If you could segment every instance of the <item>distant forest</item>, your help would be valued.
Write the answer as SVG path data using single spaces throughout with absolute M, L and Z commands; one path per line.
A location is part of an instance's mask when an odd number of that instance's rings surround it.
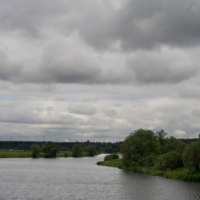
M 97 150 L 97 151 L 101 152 L 110 153 L 116 152 L 120 152 L 121 144 L 124 142 L 117 142 L 113 143 L 109 142 L 90 142 L 89 140 L 86 142 L 55 142 L 55 144 L 59 147 L 60 151 L 71 151 L 71 150 L 75 143 L 76 144 L 80 144 L 84 143 L 86 147 L 90 145 L 95 145 Z M 6 149 L 25 150 L 30 150 L 31 145 L 36 143 L 37 144 L 38 144 L 41 148 L 43 144 L 47 142 L 44 141 L 0 141 L 0 149 Z M 189 139 L 177 139 L 184 143 L 189 144 L 193 142 L 197 141 L 197 138 L 193 138 Z
M 86 147 L 90 145 L 95 145 L 97 150 L 97 151 L 102 152 L 108 153 L 119 152 L 122 142 L 117 142 L 113 143 L 109 142 L 90 142 L 89 140 L 86 142 L 54 142 L 59 148 L 60 151 L 71 151 L 72 147 L 73 149 L 74 144 L 82 144 L 84 143 Z M 42 145 L 47 142 L 43 141 L 44 142 L 39 141 L 0 141 L 0 149 L 4 149 L 23 150 L 30 150 L 31 145 L 36 143 L 37 144 L 42 148 Z

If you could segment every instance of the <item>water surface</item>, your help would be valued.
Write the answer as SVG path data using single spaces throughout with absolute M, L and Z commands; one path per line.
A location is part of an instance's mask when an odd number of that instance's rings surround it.
M 109 167 L 99 166 L 95 164 L 98 161 L 102 161 L 105 155 L 100 155 L 93 158 L 62 158 L 50 159 L 12 158 L 0 159 L 0 200 L 14 200 L 39 199 L 41 200 L 46 199 L 65 200 L 63 199 L 76 200 L 101 200 L 105 199 L 110 200 L 181 200 L 193 200 L 200 199 L 200 183 L 194 183 L 176 180 L 167 179 L 160 177 L 135 173 L 125 170 Z

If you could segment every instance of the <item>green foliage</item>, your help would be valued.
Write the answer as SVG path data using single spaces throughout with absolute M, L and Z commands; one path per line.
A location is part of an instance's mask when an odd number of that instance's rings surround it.
M 98 150 L 98 152 L 105 152 L 103 147 L 100 147 Z
M 200 142 L 199 140 L 197 141 L 193 143 L 192 143 L 188 146 L 187 147 L 183 153 L 183 160 L 184 166 L 188 167 L 192 167 L 197 170 L 199 169 L 200 159 Z
M 68 153 L 66 151 L 64 154 L 64 157 L 68 157 Z
M 76 144 L 75 144 L 72 149 L 72 156 L 75 157 L 81 157 L 83 152 L 83 150 L 80 145 Z
M 116 154 L 115 153 L 105 156 L 104 161 L 114 160 L 115 159 L 119 159 L 119 156 Z
M 170 152 L 162 156 L 159 161 L 158 168 L 160 170 L 173 170 L 183 166 L 182 155 L 180 153 L 173 151 Z
M 32 146 L 31 144 L 32 156 L 33 158 L 37 158 L 39 156 L 40 152 L 40 146 L 37 144 L 33 144 Z
M 136 162 L 143 157 L 150 156 L 148 155 L 154 154 L 158 154 L 160 151 L 160 144 L 157 140 L 156 142 L 155 134 L 154 132 L 150 130 L 138 129 L 132 133 L 126 138 L 121 147 L 121 152 L 123 156 L 123 161 L 125 165 L 129 165 L 134 162 Z
M 45 157 L 48 158 L 52 158 L 57 156 L 57 153 L 59 153 L 59 149 L 58 146 L 55 145 L 55 143 L 48 141 L 50 142 L 48 142 L 44 144 L 43 144 L 42 148 L 42 152 L 43 152 Z
M 86 151 L 88 154 L 88 155 L 92 157 L 92 156 L 97 155 L 97 153 L 96 146 L 92 145 L 88 145 L 90 146 L 87 146 Z
M 81 143 L 81 147 L 83 150 L 84 152 L 85 150 L 86 144 L 85 143 Z
M 117 151 L 112 147 L 107 147 L 104 149 L 105 153 L 113 153 Z
M 156 160 L 156 156 L 152 154 L 152 155 L 147 156 L 143 157 L 142 157 L 138 160 L 137 164 L 141 166 L 150 167 L 154 166 Z
M 172 151 L 176 150 L 177 148 L 182 142 L 178 140 L 174 137 L 173 136 L 169 138 L 166 138 L 161 145 L 161 153 L 164 154 L 169 152 Z
M 151 167 L 133 166 L 132 166 L 128 168 L 124 166 L 122 160 L 120 159 L 115 159 L 117 160 L 112 160 L 108 162 L 102 161 L 97 163 L 97 165 L 107 166 L 120 168 L 121 169 L 127 169 L 131 170 L 135 172 L 138 172 L 146 174 L 150 174 L 156 176 L 161 176 L 166 178 L 183 180 L 186 181 L 196 181 L 194 182 L 200 181 L 200 170 L 191 172 L 192 171 L 185 167 L 182 167 L 174 170 L 168 171 L 161 171 L 155 168 Z
M 184 142 L 180 142 L 180 144 L 179 142 L 176 148 L 176 152 L 177 152 L 181 154 L 183 154 L 184 150 L 187 148 L 187 144 L 183 143 Z

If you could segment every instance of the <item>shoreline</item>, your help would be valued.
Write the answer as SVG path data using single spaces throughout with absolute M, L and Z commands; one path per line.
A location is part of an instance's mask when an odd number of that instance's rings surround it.
M 133 166 L 127 168 L 123 166 L 122 160 L 121 159 L 117 159 L 115 160 L 106 161 L 102 161 L 95 163 L 98 165 L 112 167 L 116 167 L 120 169 L 130 170 L 134 172 L 138 172 L 140 173 L 147 174 L 155 176 L 159 176 L 170 179 L 173 179 L 187 181 L 196 182 L 200 182 L 200 170 L 196 171 L 192 171 L 189 169 L 185 167 L 182 167 L 175 170 L 163 171 L 157 169 L 152 167 Z

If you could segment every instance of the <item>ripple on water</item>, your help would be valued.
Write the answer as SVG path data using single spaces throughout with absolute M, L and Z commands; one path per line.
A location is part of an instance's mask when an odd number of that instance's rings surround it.
M 125 170 L 121 170 L 116 168 L 106 167 L 96 165 L 96 162 L 104 160 L 104 154 L 93 158 L 73 158 L 39 159 L 22 158 L 14 159 L 1 159 L 0 166 L 0 200 L 33 199 L 54 199 L 59 200 L 63 199 L 78 200 L 96 200 L 110 199 L 119 200 L 168 200 L 193 200 L 200 199 L 200 183 L 193 183 L 176 180 L 167 179 L 160 177 L 141 174 Z

